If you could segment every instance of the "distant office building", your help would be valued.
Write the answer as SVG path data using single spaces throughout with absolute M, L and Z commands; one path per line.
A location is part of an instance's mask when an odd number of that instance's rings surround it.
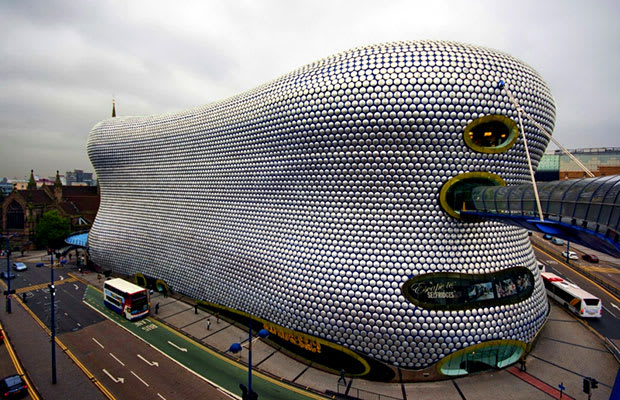
M 26 190 L 28 185 L 28 181 L 20 180 L 16 180 L 12 181 L 13 188 L 17 190 Z
M 9 195 L 13 189 L 13 183 L 9 182 L 8 178 L 4 177 L 0 182 L 0 189 L 5 197 Z
M 612 147 L 610 148 L 594 148 L 567 150 L 573 155 L 591 171 L 596 176 L 606 176 L 620 174 L 620 147 Z M 586 177 L 587 174 L 567 155 L 560 150 L 556 150 L 552 153 L 544 154 L 538 166 L 535 179 L 543 181 L 574 179 Z
M 72 172 L 68 171 L 67 170 L 65 178 L 67 186 L 95 186 L 96 184 L 93 178 L 93 173 L 84 172 L 83 170 L 77 170 L 77 169 Z
M 535 179 L 538 181 L 552 181 L 559 180 L 559 174 L 560 156 L 556 154 L 544 154 L 540 161 L 535 174 Z

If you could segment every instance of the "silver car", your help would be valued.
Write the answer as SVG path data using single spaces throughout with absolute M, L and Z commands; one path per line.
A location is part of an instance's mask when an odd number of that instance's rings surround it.
M 22 271 L 27 270 L 27 265 L 21 262 L 16 262 L 12 264 L 15 271 Z

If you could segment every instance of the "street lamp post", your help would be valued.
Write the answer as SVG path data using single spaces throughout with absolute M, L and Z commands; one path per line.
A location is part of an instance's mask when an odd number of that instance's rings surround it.
M 10 314 L 12 312 L 11 303 L 11 289 L 10 266 L 10 244 L 9 242 L 10 238 L 17 236 L 17 234 L 8 235 L 8 229 L 5 236 L 6 242 L 6 255 L 7 263 L 6 278 L 7 284 L 6 307 L 6 312 Z
M 57 382 L 56 366 L 55 339 L 56 330 L 55 323 L 55 288 L 54 281 L 53 254 L 53 250 L 50 250 L 50 286 L 49 284 L 51 303 L 51 352 L 52 374 L 52 384 L 56 384 Z
M 248 373 L 248 387 L 246 388 L 240 383 L 240 387 L 243 393 L 242 400 L 256 400 L 259 396 L 253 392 L 252 387 L 252 318 L 248 316 Z M 242 347 L 240 343 L 233 343 L 229 349 L 232 353 L 236 353 L 241 351 Z M 267 330 L 261 329 L 258 333 L 259 338 L 266 338 L 269 334 Z

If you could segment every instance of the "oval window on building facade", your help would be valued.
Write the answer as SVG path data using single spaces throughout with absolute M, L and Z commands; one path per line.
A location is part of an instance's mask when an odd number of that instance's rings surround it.
M 510 304 L 525 300 L 532 294 L 534 286 L 534 276 L 526 267 L 513 267 L 507 269 L 487 274 L 471 274 L 447 272 L 441 272 L 418 275 L 406 281 L 402 287 L 402 292 L 405 297 L 414 304 L 426 309 L 441 310 L 456 310 Z
M 468 124 L 464 131 L 464 140 L 468 147 L 477 152 L 484 153 L 499 153 L 504 152 L 511 148 L 518 139 L 519 131 L 516 123 L 510 118 L 500 115 L 488 115 L 474 120 Z

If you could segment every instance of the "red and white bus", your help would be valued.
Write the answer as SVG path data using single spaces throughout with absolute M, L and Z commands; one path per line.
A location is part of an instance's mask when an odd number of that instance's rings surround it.
M 543 281 L 548 295 L 569 309 L 580 317 L 601 318 L 603 312 L 602 303 L 600 299 L 574 284 L 550 272 L 542 272 Z
M 104 282 L 104 304 L 109 308 L 123 316 L 129 320 L 135 320 L 149 315 L 149 301 L 147 289 L 136 285 L 119 278 L 114 278 Z

